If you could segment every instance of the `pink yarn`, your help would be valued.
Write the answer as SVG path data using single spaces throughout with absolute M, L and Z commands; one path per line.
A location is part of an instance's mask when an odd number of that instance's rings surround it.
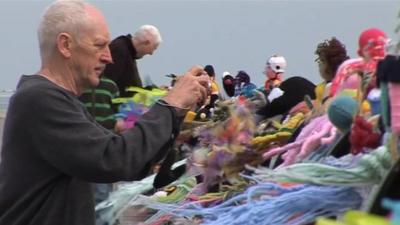
M 328 119 L 327 115 L 323 115 L 314 119 L 306 126 L 303 129 L 299 135 L 294 142 L 281 147 L 274 148 L 263 154 L 263 159 L 268 159 L 276 155 L 284 153 L 282 157 L 285 161 L 279 166 L 282 167 L 293 164 L 297 161 L 304 159 L 306 157 L 314 150 L 319 146 L 323 144 L 327 144 L 332 143 L 335 139 L 337 131 Z
M 318 124 L 321 119 L 322 121 L 323 116 L 321 116 L 314 119 L 307 125 L 302 129 L 300 133 L 297 137 L 295 141 L 295 142 L 288 144 L 287 145 L 271 149 L 267 152 L 263 154 L 263 159 L 268 159 L 278 154 L 280 154 L 287 151 L 295 149 L 300 149 L 302 144 L 309 134 L 315 129 Z
M 344 89 L 348 89 L 357 90 L 359 86 L 359 76 L 357 74 L 353 74 L 349 76 L 348 76 L 346 80 L 343 83 L 340 89 L 342 90 Z
M 366 74 L 373 74 L 373 77 L 374 76 L 376 69 L 377 61 L 372 59 L 368 61 L 366 61 L 362 58 L 356 58 L 354 59 L 349 59 L 345 61 L 340 65 L 334 78 L 331 85 L 330 92 L 329 96 L 333 97 L 334 96 L 341 90 L 344 88 L 343 86 L 346 80 L 352 75 L 356 75 L 357 73 Z M 349 80 L 347 85 L 352 86 L 356 86 L 357 83 L 358 85 L 358 81 L 355 82 L 355 78 L 351 78 L 351 80 Z M 355 87 L 357 89 L 358 87 L 359 86 Z
M 391 110 L 390 112 L 391 116 L 391 122 L 392 132 L 393 132 L 398 135 L 400 134 L 400 83 L 389 82 L 389 87 L 390 106 Z
M 328 120 L 323 122 L 322 127 L 319 127 L 320 129 L 314 131 L 313 134 L 306 139 L 302 146 L 298 156 L 300 159 L 304 159 L 306 157 L 314 150 L 319 146 L 322 144 L 322 138 L 328 134 L 330 135 L 330 131 L 333 127 L 332 123 Z

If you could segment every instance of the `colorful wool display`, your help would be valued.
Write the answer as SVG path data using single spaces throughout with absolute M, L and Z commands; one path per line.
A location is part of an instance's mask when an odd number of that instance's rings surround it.
M 400 99 L 400 80 L 396 71 L 400 71 L 399 64 L 390 64 L 389 60 L 398 62 L 399 58 L 388 58 L 379 62 L 385 56 L 386 35 L 378 29 L 367 29 L 360 35 L 358 53 L 361 58 L 348 59 L 347 54 L 332 71 L 328 79 L 322 75 L 326 58 L 321 59 L 320 71 L 325 83 L 316 87 L 316 97 L 309 94 L 300 94 L 299 80 L 295 80 L 285 90 L 285 83 L 292 78 L 282 81 L 280 76 L 266 81 L 267 88 L 258 92 L 247 73 L 241 70 L 234 79 L 228 72 L 224 72 L 223 85 L 231 99 L 225 101 L 220 97 L 208 118 L 199 117 L 197 109 L 193 109 L 185 118 L 181 132 L 175 144 L 187 154 L 186 173 L 173 183 L 161 189 L 155 188 L 152 197 L 142 195 L 152 188 L 154 175 L 130 185 L 123 185 L 106 201 L 96 207 L 104 221 L 114 224 L 124 211 L 129 211 L 135 216 L 134 209 L 140 209 L 141 222 L 150 225 L 214 224 L 219 225 L 238 224 L 293 225 L 310 224 L 318 220 L 317 225 L 388 225 L 387 220 L 356 211 L 346 212 L 365 208 L 370 202 L 371 194 L 386 178 L 396 158 L 394 152 L 398 153 L 397 136 L 400 132 Z M 128 103 L 126 110 L 120 110 L 125 117 L 133 114 L 134 120 L 146 106 L 150 106 L 166 92 L 133 88 L 129 90 L 136 93 L 134 99 L 116 99 L 120 103 Z M 399 206 L 387 200 L 384 204 L 395 212 Z M 313 91 L 316 85 L 309 83 Z M 267 111 L 260 114 L 261 108 Z M 378 79 L 379 87 L 374 83 Z M 286 94 L 290 97 L 282 100 Z

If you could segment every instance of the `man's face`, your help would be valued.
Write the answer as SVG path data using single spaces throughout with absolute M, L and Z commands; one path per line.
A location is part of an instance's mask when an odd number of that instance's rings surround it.
M 75 75 L 75 81 L 79 87 L 84 89 L 90 87 L 96 87 L 99 83 L 101 74 L 105 68 L 106 64 L 111 63 L 112 61 L 109 46 L 108 46 L 110 41 L 108 28 L 103 18 L 94 18 L 93 21 L 94 21 L 93 25 L 82 34 L 80 36 L 79 40 L 74 40 L 76 44 L 72 54 L 72 58 L 71 58 Z
M 153 43 L 153 41 L 147 41 L 140 44 L 140 47 L 136 49 L 137 51 L 137 58 L 141 58 L 146 55 L 152 55 L 156 49 L 157 49 L 159 44 Z

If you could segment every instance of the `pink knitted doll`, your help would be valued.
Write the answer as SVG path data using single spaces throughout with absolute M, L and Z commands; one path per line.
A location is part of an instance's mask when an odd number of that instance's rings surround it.
M 283 153 L 282 158 L 284 159 L 284 163 L 280 166 L 286 166 L 292 164 L 305 158 L 314 150 L 319 146 L 323 144 L 327 144 L 332 143 L 336 136 L 336 130 L 333 126 L 328 119 L 327 115 L 323 115 L 314 119 L 305 127 L 303 129 L 297 138 L 295 142 L 289 144 L 282 147 L 274 148 L 263 154 L 264 160 L 276 155 Z

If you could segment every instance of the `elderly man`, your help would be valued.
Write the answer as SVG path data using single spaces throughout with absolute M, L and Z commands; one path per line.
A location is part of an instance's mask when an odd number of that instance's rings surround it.
M 38 30 L 38 34 L 42 64 L 40 69 L 36 74 L 21 77 L 16 92 L 11 99 L 5 123 L 0 168 L 0 224 L 15 225 L 39 224 L 44 225 L 83 225 L 94 224 L 94 204 L 91 182 L 111 182 L 139 179 L 147 174 L 152 162 L 164 157 L 166 149 L 178 131 L 179 123 L 186 110 L 207 98 L 207 87 L 209 79 L 200 67 L 193 67 L 180 79 L 166 97 L 155 105 L 137 122 L 135 127 L 118 135 L 104 128 L 95 122 L 77 98 L 84 89 L 98 85 L 100 76 L 106 65 L 112 60 L 109 48 L 109 32 L 104 18 L 100 11 L 93 6 L 78 0 L 58 1 L 50 5 L 45 12 Z
M 131 34 L 120 36 L 113 40 L 110 45 L 111 54 L 113 59 L 113 63 L 107 65 L 104 72 L 104 76 L 114 81 L 118 85 L 119 92 L 122 97 L 129 97 L 125 90 L 128 87 L 133 86 L 142 87 L 142 82 L 137 67 L 136 60 L 148 55 L 152 55 L 162 41 L 159 30 L 155 26 L 149 25 L 142 25 L 132 36 Z

